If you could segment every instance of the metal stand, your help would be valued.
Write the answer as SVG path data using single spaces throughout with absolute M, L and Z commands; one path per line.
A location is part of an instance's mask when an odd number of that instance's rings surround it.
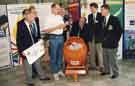
M 74 81 L 76 81 L 74 82 L 78 81 L 78 75 L 86 75 L 88 73 L 88 69 L 87 66 L 84 65 L 80 66 L 75 66 L 67 65 L 65 72 L 65 75 L 68 76 L 72 76 Z

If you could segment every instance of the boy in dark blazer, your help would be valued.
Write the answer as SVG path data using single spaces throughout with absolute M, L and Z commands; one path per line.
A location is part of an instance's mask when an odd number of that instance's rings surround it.
M 90 64 L 92 69 L 96 69 L 97 68 L 96 65 L 97 67 L 96 62 L 96 55 L 97 53 L 97 58 L 99 66 L 98 67 L 98 68 L 101 72 L 103 68 L 103 54 L 102 45 L 103 33 L 102 22 L 102 18 L 101 13 L 98 12 L 98 4 L 96 3 L 91 3 L 90 6 L 91 14 L 89 14 L 88 19 L 89 36 L 89 45 L 91 53 L 89 60 L 90 58 Z
M 111 78 L 114 79 L 118 77 L 119 75 L 119 69 L 116 61 L 117 59 L 116 57 L 118 56 L 116 55 L 118 46 L 123 30 L 120 24 L 120 22 L 118 18 L 110 14 L 110 9 L 109 5 L 105 4 L 106 5 L 102 5 L 101 10 L 101 11 L 103 18 L 103 22 L 102 24 L 104 32 L 103 39 L 103 56 L 104 60 L 103 58 L 104 62 L 104 72 L 100 75 L 107 75 L 111 73 L 112 73 L 112 74 Z

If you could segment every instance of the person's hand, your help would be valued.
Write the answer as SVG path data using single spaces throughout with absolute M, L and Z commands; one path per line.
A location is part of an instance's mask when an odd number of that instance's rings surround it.
M 64 29 L 66 25 L 67 24 L 60 24 L 59 26 L 58 24 L 58 29 Z
M 61 24 L 57 27 L 60 29 L 65 29 L 66 26 L 69 25 L 69 21 L 68 21 L 63 24 Z
M 64 23 L 67 25 L 65 26 L 69 25 L 69 22 L 68 21 Z
M 22 52 L 21 55 L 24 56 L 25 56 L 24 52 Z
M 65 31 L 67 31 L 67 28 L 62 29 Z

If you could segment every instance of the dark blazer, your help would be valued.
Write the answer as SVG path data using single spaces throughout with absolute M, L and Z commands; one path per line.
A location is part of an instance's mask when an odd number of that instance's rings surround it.
M 35 38 L 36 41 L 35 42 L 39 41 L 37 40 L 41 38 L 40 29 L 39 18 L 37 17 L 36 16 L 35 21 L 37 26 L 38 34 L 37 38 Z
M 79 25 L 79 22 L 75 22 L 75 23 L 74 22 L 71 29 L 70 36 L 78 36 L 78 34 L 79 34 L 79 37 L 81 37 L 86 43 L 89 41 L 89 36 L 88 36 L 89 34 L 88 34 L 89 30 L 87 24 L 84 25 L 83 29 L 81 30 L 80 25 Z M 79 33 L 80 33 L 80 34 Z
M 26 49 L 33 45 L 31 37 L 28 29 L 24 21 L 24 19 L 23 19 L 17 23 L 17 38 L 16 39 L 18 50 L 20 54 Z M 33 37 L 34 41 L 35 44 L 40 38 L 40 33 L 39 24 L 39 20 L 37 19 L 35 19 L 36 23 L 37 23 L 38 35 L 37 37 Z
M 88 27 L 90 30 L 89 35 L 90 33 L 89 37 L 89 41 L 92 42 L 94 36 L 95 38 L 95 43 L 101 43 L 103 39 L 103 33 L 102 22 L 102 18 L 101 13 L 97 13 L 96 19 L 97 21 L 98 22 L 94 23 L 93 16 L 93 14 L 88 15 Z
M 123 30 L 120 23 L 119 19 L 116 17 L 111 15 L 109 18 L 107 25 L 104 27 L 104 35 L 103 44 L 103 48 L 109 48 L 113 49 L 114 48 L 118 48 L 118 44 L 120 39 L 123 32 Z

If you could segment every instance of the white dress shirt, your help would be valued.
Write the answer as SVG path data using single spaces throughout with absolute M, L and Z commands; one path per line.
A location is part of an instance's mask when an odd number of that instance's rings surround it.
M 96 17 L 97 19 L 97 14 L 98 12 L 94 13 L 93 12 L 93 17 L 94 23 L 97 23 Z
M 44 28 L 45 26 L 45 29 L 48 29 L 53 28 L 61 24 L 65 24 L 64 23 L 62 16 L 58 15 L 51 14 L 51 15 L 46 18 L 45 24 Z M 48 33 L 51 34 L 59 35 L 63 34 L 63 28 L 59 28 L 61 29 L 53 30 L 55 31 Z
M 97 11 L 96 13 L 93 13 L 93 16 L 96 20 L 97 15 Z
M 109 14 L 105 17 L 106 19 L 106 24 L 107 26 L 110 16 L 110 14 Z
M 24 21 L 31 35 L 31 30 L 30 25 L 26 20 Z

